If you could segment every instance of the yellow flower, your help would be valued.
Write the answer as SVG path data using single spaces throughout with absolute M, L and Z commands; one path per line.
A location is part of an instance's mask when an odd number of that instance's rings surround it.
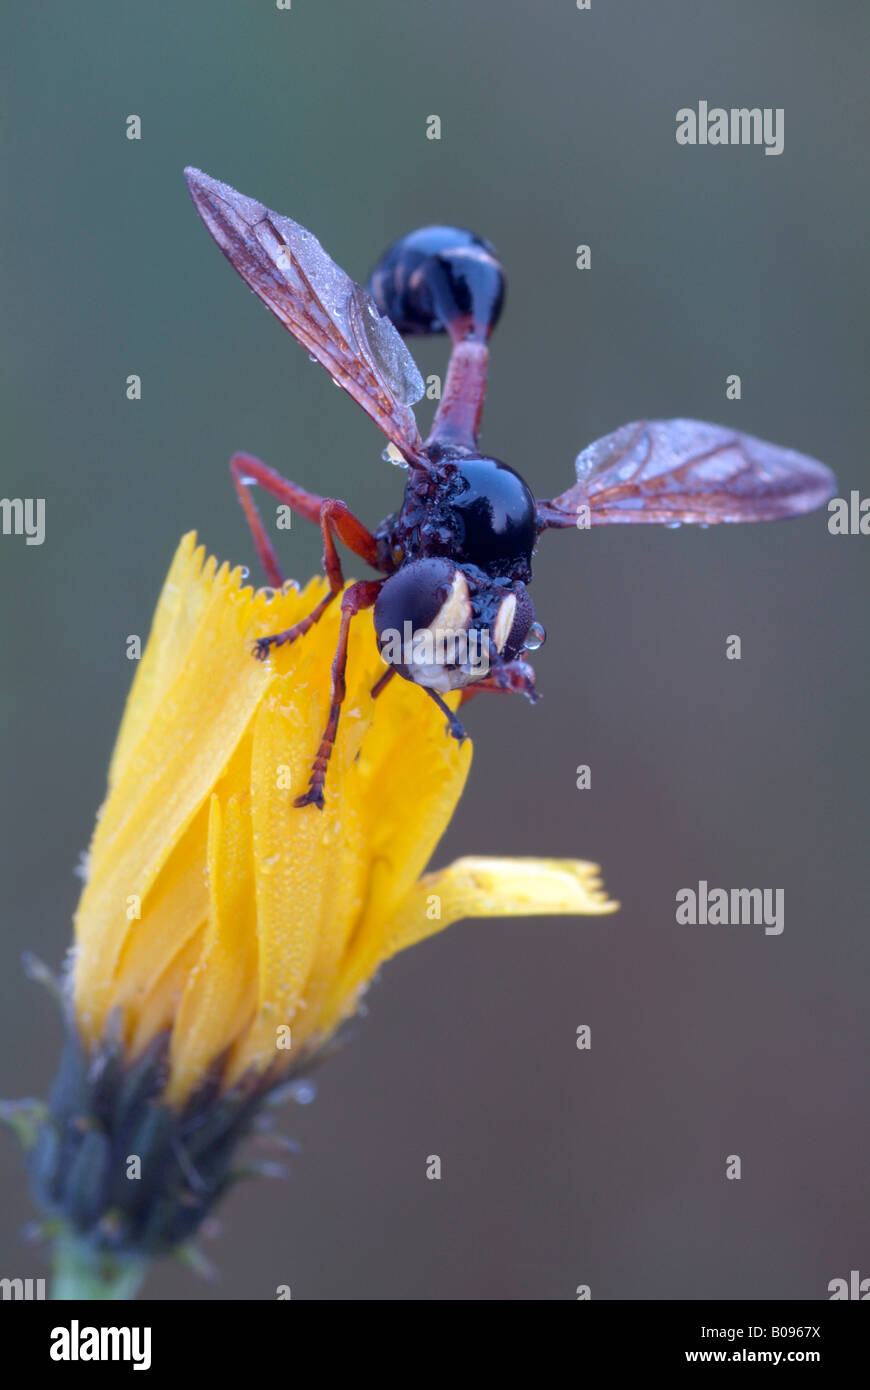
M 76 915 L 73 989 L 76 1023 L 86 1045 L 96 1045 L 112 1019 L 120 1018 L 127 1056 L 137 1056 L 161 1033 L 170 1032 L 168 1101 L 180 1106 L 217 1062 L 226 1088 L 245 1074 L 271 1077 L 309 1055 L 354 1009 L 375 972 L 388 957 L 463 917 L 611 912 L 595 866 L 577 861 L 464 859 L 439 872 L 420 877 L 462 793 L 472 751 L 446 735 L 444 717 L 421 691 L 396 678 L 375 701 L 369 691 L 383 670 L 368 613 L 351 624 L 346 697 L 327 781 L 325 810 L 294 808 L 293 799 L 304 788 L 327 714 L 330 668 L 337 636 L 338 604 L 303 638 L 261 663 L 250 655 L 254 638 L 289 627 L 308 613 L 325 590 L 323 580 L 276 593 L 243 587 L 241 571 L 217 565 L 189 533 L 180 545 L 161 594 L 150 638 L 136 675 L 111 764 L 108 793 L 92 840 L 88 880 Z

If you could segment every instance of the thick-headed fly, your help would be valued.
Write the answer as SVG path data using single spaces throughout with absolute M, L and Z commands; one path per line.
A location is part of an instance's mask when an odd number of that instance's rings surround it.
M 271 648 L 301 638 L 342 591 L 340 630 L 333 668 L 331 709 L 306 790 L 294 804 L 323 806 L 324 782 L 343 700 L 348 631 L 353 615 L 373 606 L 378 644 L 386 666 L 375 694 L 397 673 L 421 686 L 446 714 L 451 734 L 461 739 L 465 731 L 442 697 L 450 691 L 519 691 L 534 700 L 534 674 L 524 655 L 544 640 L 527 589 L 536 542 L 543 530 L 613 523 L 702 524 L 781 519 L 820 507 L 836 489 L 832 473 L 818 461 L 721 426 L 682 419 L 630 423 L 585 448 L 576 461 L 576 483 L 553 500 L 538 500 L 512 467 L 478 451 L 477 442 L 487 380 L 488 340 L 503 308 L 504 276 L 492 245 L 467 231 L 436 225 L 413 232 L 389 247 L 362 290 L 330 259 L 314 236 L 296 223 L 193 168 L 185 173 L 196 209 L 227 259 L 288 330 L 372 418 L 390 442 L 386 453 L 408 470 L 403 503 L 372 533 L 342 501 L 310 494 L 248 454 L 234 455 L 230 471 L 269 583 L 280 588 L 284 578 L 249 489 L 254 482 L 322 529 L 329 592 L 301 623 L 258 641 L 254 655 L 266 660 Z M 449 334 L 452 355 L 430 436 L 421 439 L 411 406 L 424 395 L 424 382 L 400 335 Z M 337 540 L 384 576 L 344 587 Z

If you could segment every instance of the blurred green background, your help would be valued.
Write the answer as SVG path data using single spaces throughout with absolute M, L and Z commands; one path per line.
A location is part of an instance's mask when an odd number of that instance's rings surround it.
M 401 475 L 380 460 L 383 439 L 236 279 L 193 212 L 180 172 L 190 162 L 307 225 L 357 280 L 392 238 L 427 221 L 457 221 L 494 241 L 510 277 L 506 312 L 495 337 L 483 446 L 520 469 L 540 496 L 569 485 L 578 449 L 629 419 L 680 414 L 725 422 L 825 459 L 848 489 L 866 491 L 867 6 L 770 0 L 557 3 L 316 0 L 123 4 L 17 6 L 5 15 L 3 495 L 46 498 L 45 545 L 2 536 L 3 920 L 2 1095 L 44 1094 L 60 1042 L 54 1007 L 20 972 L 25 948 L 59 964 L 68 945 L 79 852 L 87 845 L 130 675 L 125 636 L 144 633 L 177 537 L 193 526 L 218 556 L 253 565 L 253 550 L 226 471 L 231 451 L 245 447 L 315 491 L 342 497 L 371 525 L 398 504 Z M 283 1127 L 302 1142 L 288 1182 L 247 1184 L 229 1200 L 210 1252 L 224 1273 L 213 1290 L 170 1264 L 152 1273 L 146 1297 L 262 1299 L 289 1283 L 296 1299 L 570 1299 L 581 1282 L 598 1298 L 822 1298 L 831 1278 L 869 1272 L 867 1163 L 868 537 L 830 537 L 822 512 L 788 524 L 703 531 L 616 527 L 544 538 L 532 593 L 550 638 L 536 661 L 543 703 L 479 699 L 467 711 L 476 751 L 469 787 L 437 862 L 468 852 L 573 855 L 597 860 L 623 910 L 609 919 L 479 922 L 457 927 L 388 965 L 351 1043 L 320 1072 L 317 1102 L 288 1112 Z M 712 885 L 785 888 L 786 931 L 677 926 L 673 895 L 702 878 Z M 785 148 L 680 148 L 674 112 L 699 102 L 785 108 Z M 29 1207 L 18 1152 L 2 1139 L 2 1275 L 44 1274 L 43 1254 L 18 1240 Z M 319 566 L 317 529 L 299 523 L 282 544 L 287 571 L 304 578 Z M 444 343 L 411 344 L 423 371 L 444 371 Z M 743 400 L 725 401 L 725 377 L 742 375 Z M 742 1181 L 724 1180 L 727 1154 L 742 1156 Z M 125 400 L 127 374 L 142 375 L 142 401 Z M 725 637 L 742 636 L 742 661 L 725 661 Z M 577 244 L 592 246 L 592 270 L 575 270 Z M 124 138 L 128 113 L 142 117 L 141 142 Z M 430 1153 L 442 1156 L 443 1181 L 425 1180 Z M 592 790 L 575 789 L 577 764 L 592 766 Z M 592 1025 L 592 1051 L 574 1047 L 581 1023 Z M 431 113 L 444 123 L 440 143 L 424 138 Z

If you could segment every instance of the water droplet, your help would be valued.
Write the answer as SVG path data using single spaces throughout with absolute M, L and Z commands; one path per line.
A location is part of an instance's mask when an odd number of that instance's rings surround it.
M 258 591 L 258 595 L 264 599 L 267 603 L 272 601 L 277 596 L 277 591 L 273 588 L 265 586 Z
M 240 576 L 243 581 L 247 579 L 250 574 L 250 569 L 246 566 L 241 566 Z
M 240 481 L 243 486 L 249 487 L 255 485 L 257 481 L 253 476 L 246 475 L 241 478 Z
M 524 642 L 524 649 L 531 651 L 537 650 L 543 645 L 546 640 L 546 632 L 542 625 L 537 621 L 532 623 Z
M 367 347 L 378 373 L 388 385 L 401 404 L 410 406 L 425 395 L 425 384 L 413 359 L 391 321 L 379 315 L 370 294 L 358 287 L 353 288 L 351 309 L 359 315 L 356 320 L 365 338 Z
M 316 363 L 318 362 L 318 358 L 314 355 L 313 354 L 309 354 L 309 361 Z
M 299 1105 L 308 1105 L 316 1098 L 317 1090 L 316 1084 L 312 1081 L 308 1080 L 301 1080 L 292 1087 L 291 1096 Z
M 703 523 L 699 523 L 700 529 L 705 530 L 710 529 L 710 523 L 706 522 L 701 522 Z
M 682 525 L 681 521 L 670 521 L 665 523 L 666 529 L 679 529 Z

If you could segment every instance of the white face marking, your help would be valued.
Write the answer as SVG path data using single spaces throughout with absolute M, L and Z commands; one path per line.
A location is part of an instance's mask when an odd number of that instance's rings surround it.
M 428 626 L 428 630 L 434 634 L 457 633 L 467 630 L 472 614 L 472 610 L 467 580 L 461 570 L 457 569 L 454 574 L 451 589 L 440 609 Z
M 517 603 L 516 595 L 512 593 L 505 597 L 499 607 L 493 628 L 493 638 L 497 652 L 502 653 L 509 636 L 514 622 Z
M 440 694 L 446 694 L 475 682 L 487 674 L 487 670 L 464 667 L 450 667 L 439 665 L 425 665 L 416 662 L 410 669 L 414 683 L 434 690 Z
M 479 680 L 489 673 L 488 635 L 486 631 L 471 630 L 472 608 L 468 584 L 462 570 L 456 569 L 450 591 L 428 627 L 417 631 L 415 641 L 424 637 L 423 649 L 417 659 L 409 663 L 409 673 L 414 682 L 444 694 L 462 688 Z M 429 638 L 430 651 L 425 651 L 425 638 Z

